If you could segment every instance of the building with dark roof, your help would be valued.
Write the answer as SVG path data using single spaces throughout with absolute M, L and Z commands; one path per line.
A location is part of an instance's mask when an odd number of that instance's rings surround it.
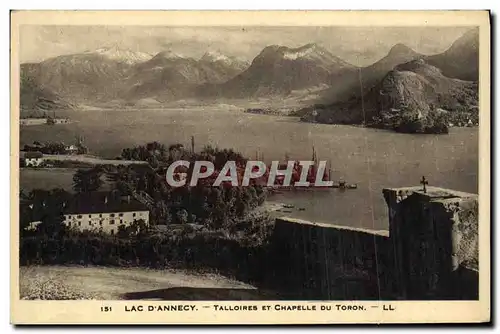
M 81 230 L 90 230 L 101 231 L 112 234 L 117 232 L 120 225 L 129 226 L 135 221 L 141 220 L 147 225 L 149 225 L 149 212 L 148 207 L 131 196 L 121 196 L 116 193 L 99 191 L 86 194 L 78 194 L 73 196 L 68 200 L 62 203 L 61 211 L 63 216 L 63 223 L 69 227 L 75 228 Z M 37 224 L 41 223 L 44 213 L 45 203 L 30 203 L 27 210 L 32 211 L 30 228 L 34 228 Z
M 64 216 L 64 222 L 67 226 L 76 228 L 82 230 L 101 230 L 105 232 L 113 234 L 117 232 L 120 225 L 127 226 L 131 225 L 135 220 L 142 220 L 147 226 L 149 223 L 149 212 L 146 206 L 131 196 L 122 196 L 116 195 L 112 192 L 92 192 L 94 193 L 77 195 L 63 208 Z
M 35 152 L 21 152 L 20 157 L 23 161 L 25 166 L 28 167 L 37 167 L 42 165 L 44 159 L 42 153 L 37 151 L 33 151 Z

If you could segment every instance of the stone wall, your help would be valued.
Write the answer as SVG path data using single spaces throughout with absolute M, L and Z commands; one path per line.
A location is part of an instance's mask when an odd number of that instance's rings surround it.
M 385 267 L 390 262 L 388 248 L 388 231 L 371 231 L 311 222 L 289 218 L 277 218 L 272 238 L 271 261 L 270 271 L 275 273 L 273 281 L 277 283 L 275 287 L 285 291 L 292 291 L 291 295 L 299 299 L 339 299 L 350 300 L 369 299 L 374 300 L 388 298 L 393 295 L 391 289 L 390 278 L 385 274 L 389 272 Z
M 384 189 L 383 193 L 389 208 L 390 231 L 364 230 L 311 222 L 284 217 L 277 219 L 271 242 L 270 254 L 267 266 L 275 289 L 288 292 L 292 298 L 315 300 L 368 300 L 379 299 L 392 300 L 423 299 L 477 299 L 478 288 L 478 216 L 477 195 L 430 187 L 424 192 L 418 187 L 411 188 Z
M 401 296 L 405 299 L 477 299 L 478 275 L 478 195 L 434 187 L 428 187 L 425 193 L 419 186 L 409 188 L 384 189 L 383 193 L 389 208 L 389 231 L 394 250 L 395 273 Z

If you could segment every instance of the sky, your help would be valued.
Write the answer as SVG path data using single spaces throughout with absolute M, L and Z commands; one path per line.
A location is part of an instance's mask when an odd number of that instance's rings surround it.
M 392 46 L 398 43 L 402 43 L 422 54 L 434 54 L 442 52 L 451 46 L 454 41 L 473 27 L 308 27 L 257 27 L 253 26 L 227 27 L 159 27 L 137 26 L 55 26 L 25 25 L 20 27 L 20 59 L 21 63 L 42 61 L 49 58 L 61 55 L 79 53 L 105 47 L 112 47 L 155 54 L 161 51 L 169 50 L 185 56 L 199 58 L 207 51 L 218 51 L 224 54 L 238 57 L 251 61 L 267 45 L 281 45 L 291 47 L 297 47 L 310 43 L 315 43 L 329 50 L 333 54 L 354 65 L 365 66 L 373 63 L 385 56 Z

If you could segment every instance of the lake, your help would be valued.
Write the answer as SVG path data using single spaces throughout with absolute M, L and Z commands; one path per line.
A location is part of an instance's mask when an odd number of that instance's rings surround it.
M 271 199 L 303 207 L 306 211 L 297 211 L 286 215 L 315 221 L 366 228 L 384 229 L 388 227 L 387 209 L 382 193 L 383 187 L 398 187 L 419 185 L 419 181 L 424 174 L 430 185 L 477 193 L 478 185 L 478 128 L 452 128 L 449 135 L 414 135 L 394 133 L 388 131 L 347 126 L 301 123 L 296 118 L 249 114 L 234 110 L 218 110 L 209 107 L 195 109 L 87 111 L 69 112 L 65 115 L 76 121 L 70 124 L 30 126 L 21 128 L 21 145 L 35 141 L 63 141 L 68 144 L 74 142 L 77 135 L 82 135 L 91 153 L 111 158 L 118 156 L 123 148 L 155 141 L 166 144 L 181 143 L 189 147 L 191 135 L 195 137 L 195 149 L 201 149 L 205 144 L 238 150 L 250 158 L 254 158 L 258 150 L 265 160 L 283 160 L 286 152 L 291 159 L 310 159 L 314 145 L 319 160 L 329 160 L 332 167 L 332 177 L 334 181 L 340 178 L 358 184 L 358 189 L 342 191 L 335 189 L 312 192 L 276 194 Z

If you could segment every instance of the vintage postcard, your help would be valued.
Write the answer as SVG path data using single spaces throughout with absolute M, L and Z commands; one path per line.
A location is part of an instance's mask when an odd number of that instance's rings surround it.
M 490 26 L 489 11 L 145 11 L 14 11 L 11 15 L 11 250 L 11 322 L 15 324 L 292 324 L 489 322 L 490 318 Z

